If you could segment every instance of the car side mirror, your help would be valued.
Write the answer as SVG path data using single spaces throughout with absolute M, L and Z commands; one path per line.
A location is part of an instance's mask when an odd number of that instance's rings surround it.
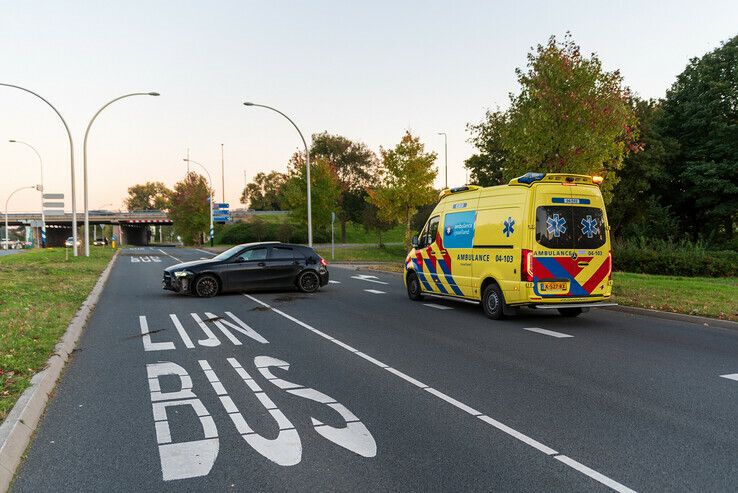
M 418 248 L 419 246 L 419 239 L 417 235 L 413 236 L 411 241 L 413 248 Z

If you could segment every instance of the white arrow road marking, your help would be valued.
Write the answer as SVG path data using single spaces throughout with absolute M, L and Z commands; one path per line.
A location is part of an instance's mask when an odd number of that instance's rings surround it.
M 621 493 L 635 493 L 633 490 L 572 459 L 500 422 L 486 415 L 480 413 L 475 409 L 441 392 L 436 390 L 413 378 L 369 356 L 298 319 L 248 294 L 244 294 L 244 296 L 269 309 L 273 312 L 340 346 L 385 370 L 422 389 L 441 400 L 448 403 L 505 433 L 551 457 L 610 488 Z M 557 333 L 559 337 L 574 337 L 569 335 Z
M 557 338 L 565 338 L 574 337 L 574 336 L 567 334 L 562 333 L 548 330 L 540 328 L 523 328 L 523 330 L 538 333 L 549 336 Z
M 734 374 L 732 374 L 720 375 L 720 377 L 733 380 L 738 381 L 738 373 Z
M 365 289 L 364 291 L 375 294 L 385 294 L 385 292 L 383 291 L 371 289 Z
M 424 306 L 425 306 L 441 310 L 452 310 L 453 308 L 448 306 L 430 303 L 425 303 Z
M 341 284 L 341 282 L 333 280 L 329 280 L 329 283 L 334 284 Z
M 355 276 L 351 276 L 352 279 L 362 280 L 365 281 L 379 284 L 388 285 L 389 283 L 377 280 L 377 276 L 367 275 L 357 275 Z

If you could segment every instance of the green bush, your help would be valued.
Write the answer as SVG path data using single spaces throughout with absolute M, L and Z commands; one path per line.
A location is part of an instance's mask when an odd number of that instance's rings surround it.
M 628 241 L 616 241 L 613 245 L 613 269 L 617 271 L 652 274 L 694 277 L 698 276 L 715 277 L 738 277 L 738 252 L 729 250 L 709 250 L 703 244 L 684 243 L 672 243 L 664 241 L 639 239 Z
M 302 224 L 268 222 L 257 219 L 250 222 L 243 222 L 224 225 L 216 231 L 215 242 L 219 244 L 237 244 L 264 241 L 278 241 L 303 244 L 307 244 L 307 226 Z M 318 243 L 330 242 L 330 231 L 313 230 L 313 242 Z

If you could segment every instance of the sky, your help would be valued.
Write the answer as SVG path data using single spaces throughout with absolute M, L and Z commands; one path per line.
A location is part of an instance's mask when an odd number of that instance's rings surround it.
M 285 118 L 265 109 L 243 107 L 243 101 L 272 105 L 289 115 L 306 135 L 326 131 L 364 142 L 375 151 L 396 145 L 407 129 L 420 136 L 427 149 L 438 153 L 439 175 L 435 185 L 444 186 L 443 131 L 448 135 L 448 185 L 455 186 L 465 183 L 463 161 L 474 152 L 465 126 L 481 120 L 487 108 L 506 108 L 509 93 L 518 91 L 514 70 L 524 66 L 532 46 L 569 31 L 584 53 L 597 52 L 606 70 L 620 70 L 632 91 L 645 98 L 661 98 L 690 59 L 704 54 L 738 33 L 738 1 L 620 1 L 616 2 L 562 1 L 349 2 L 343 1 L 140 1 L 110 2 L 63 0 L 1 1 L 0 25 L 0 82 L 29 88 L 47 98 L 66 119 L 74 140 L 78 211 L 82 209 L 82 146 L 85 129 L 94 112 L 113 98 L 133 92 L 160 91 L 161 97 L 131 97 L 115 103 L 102 112 L 91 129 L 88 144 L 89 209 L 122 209 L 129 185 L 158 180 L 171 186 L 185 175 L 187 152 L 210 171 L 217 200 L 222 200 L 221 143 L 224 149 L 225 201 L 236 209 L 244 181 L 261 171 L 285 170 L 290 155 L 302 147 L 298 134 Z M 60 119 L 39 99 L 16 89 L 0 87 L 0 208 L 13 190 L 40 182 L 38 158 L 28 147 L 7 142 L 10 138 L 32 144 L 43 157 L 45 191 L 65 194 L 66 209 L 71 211 L 71 172 L 68 140 Z M 41 201 L 38 191 L 22 190 L 11 198 L 9 211 L 38 211 Z

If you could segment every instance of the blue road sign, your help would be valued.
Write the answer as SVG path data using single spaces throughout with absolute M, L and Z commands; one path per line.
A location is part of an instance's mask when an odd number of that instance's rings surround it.
M 214 203 L 213 206 L 214 210 L 228 210 L 229 208 L 229 203 Z

